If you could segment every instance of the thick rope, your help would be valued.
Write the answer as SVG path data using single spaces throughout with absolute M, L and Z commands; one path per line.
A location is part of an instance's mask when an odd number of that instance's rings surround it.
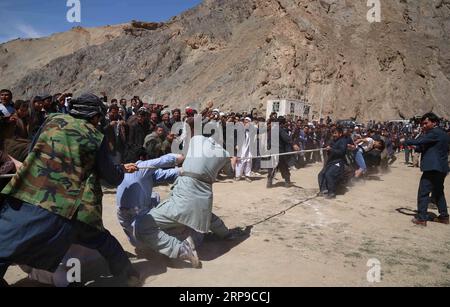
M 268 217 L 254 224 L 245 227 L 253 227 L 260 224 L 264 223 L 276 217 L 284 215 L 289 211 L 300 205 L 305 203 L 311 200 L 315 199 L 320 196 L 317 193 L 317 195 L 310 197 L 297 203 L 282 211 L 278 213 Z
M 296 155 L 304 153 L 320 152 L 321 151 L 325 149 L 314 149 L 312 150 L 306 150 L 284 153 L 269 155 L 260 156 L 244 158 L 240 158 L 238 157 L 239 160 L 245 160 L 264 159 L 279 156 L 283 156 Z M 139 171 L 146 170 L 155 170 L 159 168 L 155 167 L 138 167 Z M 15 176 L 15 174 L 8 174 L 6 175 L 0 175 L 0 179 L 9 178 L 11 178 Z M 401 151 L 401 152 L 395 154 L 397 155 L 402 153 L 405 151 Z
M 16 175 L 14 174 L 7 174 L 5 175 L 0 175 L 0 179 L 3 179 L 12 178 Z
M 0 175 L 0 179 L 5 179 L 12 178 L 17 174 L 8 174 L 4 175 Z M 159 168 L 155 167 L 138 167 L 139 171 L 146 170 L 155 170 Z
M 283 153 L 268 155 L 252 157 L 248 157 L 244 158 L 236 157 L 240 160 L 246 160 L 263 159 L 280 156 L 285 156 L 296 155 L 300 154 L 305 153 L 319 152 L 324 150 L 323 148 L 321 149 L 306 150 Z

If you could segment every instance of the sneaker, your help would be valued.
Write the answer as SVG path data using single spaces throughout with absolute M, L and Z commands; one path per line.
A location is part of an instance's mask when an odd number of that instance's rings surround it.
M 249 182 L 250 183 L 253 181 L 249 178 L 251 177 L 245 177 L 245 181 Z
M 202 266 L 197 254 L 194 241 L 192 237 L 190 236 L 184 241 L 183 241 L 179 254 L 179 259 L 183 260 L 184 261 L 189 261 L 192 265 L 193 268 L 201 268 Z

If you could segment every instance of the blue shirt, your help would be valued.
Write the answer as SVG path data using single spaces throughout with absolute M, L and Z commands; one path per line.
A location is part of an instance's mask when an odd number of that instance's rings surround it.
M 117 206 L 120 209 L 132 209 L 137 208 L 144 209 L 151 208 L 153 186 L 160 183 L 173 182 L 178 178 L 180 171 L 178 168 L 165 170 L 159 168 L 164 168 L 175 167 L 177 155 L 173 154 L 169 154 L 157 159 L 145 161 L 139 161 L 136 163 L 138 167 L 154 167 L 155 169 L 144 170 L 136 172 L 132 174 L 125 174 L 123 182 L 119 185 L 116 198 Z

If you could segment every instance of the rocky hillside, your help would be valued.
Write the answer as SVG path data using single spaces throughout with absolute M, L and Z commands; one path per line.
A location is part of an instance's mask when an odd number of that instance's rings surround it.
M 267 99 L 281 97 L 308 99 L 317 115 L 323 104 L 323 112 L 335 118 L 356 117 L 361 120 L 372 119 L 394 119 L 411 116 L 432 110 L 443 116 L 450 116 L 450 0 L 381 0 L 382 23 L 369 23 L 366 18 L 368 9 L 366 0 L 205 0 L 202 4 L 165 23 L 135 23 L 119 30 L 117 35 L 102 38 L 94 43 L 85 43 L 85 36 L 77 37 L 72 31 L 58 36 L 60 43 L 47 44 L 53 37 L 30 41 L 14 41 L 0 47 L 0 60 L 3 87 L 11 85 L 17 96 L 26 98 L 38 93 L 68 90 L 78 93 L 86 91 L 106 91 L 112 97 L 139 95 L 149 102 L 155 102 L 178 106 L 215 100 L 215 105 L 225 110 L 246 110 L 252 107 L 264 108 Z M 31 44 L 42 47 L 34 49 Z
M 123 34 L 125 25 L 117 25 L 111 26 L 95 28 L 87 28 L 76 27 L 67 32 L 55 34 L 46 38 L 34 39 L 17 39 L 0 45 L 0 62 L 1 86 L 6 87 L 14 86 L 17 82 L 28 74 L 33 70 L 42 68 L 53 60 L 63 56 L 69 55 L 81 49 L 94 45 L 99 45 L 112 40 Z

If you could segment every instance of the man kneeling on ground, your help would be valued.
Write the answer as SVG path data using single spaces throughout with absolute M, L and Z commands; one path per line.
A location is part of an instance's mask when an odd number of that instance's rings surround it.
M 196 136 L 191 139 L 188 153 L 183 165 L 183 171 L 177 179 L 167 200 L 152 209 L 146 214 L 137 215 L 134 224 L 134 233 L 137 244 L 140 248 L 147 248 L 158 252 L 171 258 L 189 261 L 194 268 L 200 268 L 201 264 L 196 251 L 196 245 L 200 244 L 204 235 L 210 231 L 223 239 L 233 239 L 241 235 L 238 230 L 229 230 L 221 219 L 212 213 L 213 195 L 212 186 L 219 172 L 230 158 L 229 154 L 218 144 L 213 139 L 202 136 Z M 193 120 L 189 122 L 193 131 Z M 178 236 L 168 235 L 176 232 Z

